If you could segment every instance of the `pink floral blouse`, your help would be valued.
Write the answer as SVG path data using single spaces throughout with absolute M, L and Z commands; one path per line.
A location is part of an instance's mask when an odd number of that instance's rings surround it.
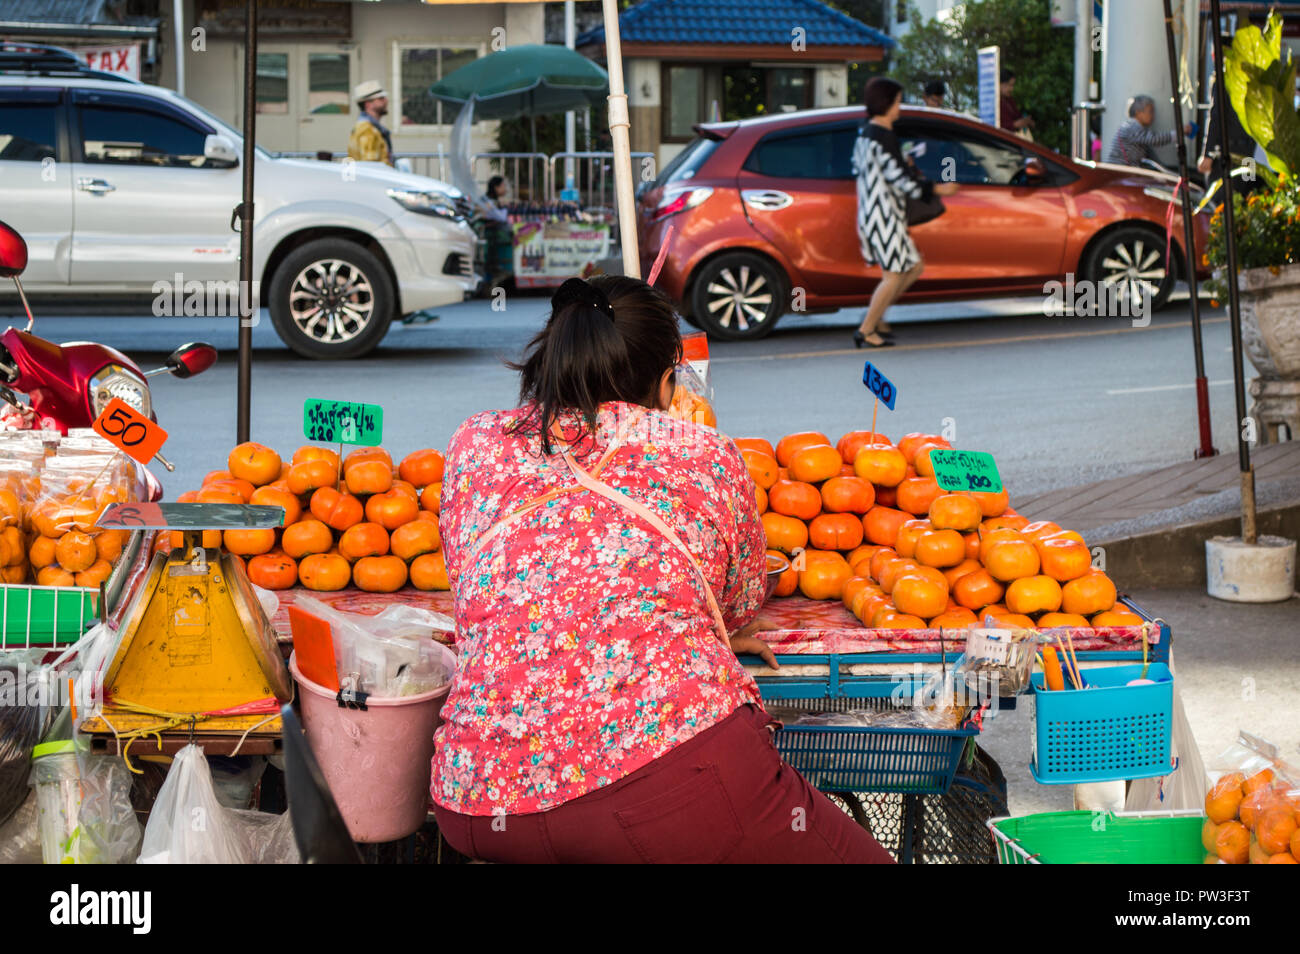
M 433 764 L 431 798 L 445 808 L 470 816 L 542 812 L 617 781 L 759 698 L 757 687 L 719 638 L 698 575 L 683 553 L 641 519 L 590 491 L 559 495 L 495 535 L 474 554 L 474 541 L 498 520 L 545 492 L 575 484 L 561 456 L 543 457 L 538 437 L 526 438 L 512 430 L 523 410 L 478 413 L 459 428 L 448 447 L 440 515 L 444 551 L 454 594 L 460 666 L 442 711 Z M 678 534 L 706 573 L 730 630 L 756 617 L 764 595 L 764 536 L 746 467 L 733 442 L 716 431 L 631 404 L 611 403 L 600 408 L 596 432 L 571 446 L 577 465 L 591 471 L 621 426 L 629 436 L 598 477 L 653 511 Z M 576 420 L 567 422 L 563 433 L 577 439 Z

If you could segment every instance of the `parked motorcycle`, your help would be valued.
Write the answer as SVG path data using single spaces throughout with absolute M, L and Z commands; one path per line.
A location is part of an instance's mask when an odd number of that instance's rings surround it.
M 19 278 L 29 259 L 25 240 L 8 225 L 0 221 L 0 277 L 12 278 L 27 316 L 25 329 L 10 327 L 0 334 L 0 428 L 18 429 L 39 428 L 56 430 L 66 435 L 69 429 L 90 427 L 104 407 L 117 397 L 142 414 L 156 420 L 148 378 L 166 372 L 181 379 L 192 377 L 213 366 L 218 356 L 215 348 L 203 342 L 186 343 L 174 351 L 159 368 L 144 372 L 129 358 L 112 347 L 90 342 L 52 343 L 32 333 L 33 317 Z M 162 487 L 147 470 L 151 500 L 161 499 Z M 169 472 L 175 468 L 159 454 L 156 458 Z M 25 394 L 30 403 L 24 405 L 15 392 Z

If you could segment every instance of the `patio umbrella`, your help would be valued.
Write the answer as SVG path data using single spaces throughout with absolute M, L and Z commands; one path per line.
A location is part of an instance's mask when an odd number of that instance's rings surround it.
M 504 120 L 527 115 L 532 117 L 600 104 L 604 100 L 608 86 L 606 70 L 568 47 L 549 45 L 523 45 L 496 52 L 476 60 L 455 71 L 430 87 L 430 94 L 441 101 L 461 105 L 473 98 L 475 119 Z

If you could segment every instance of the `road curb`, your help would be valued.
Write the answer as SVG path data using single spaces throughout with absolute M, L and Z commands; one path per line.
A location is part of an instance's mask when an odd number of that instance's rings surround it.
M 1206 584 L 1205 540 L 1213 536 L 1239 536 L 1241 532 L 1240 515 L 1224 515 L 1128 534 L 1106 532 L 1108 528 L 1102 527 L 1085 535 L 1090 547 L 1102 547 L 1105 555 L 1105 570 L 1112 579 L 1122 582 L 1124 588 L 1202 586 Z M 1258 510 L 1258 532 L 1300 540 L 1300 498 Z

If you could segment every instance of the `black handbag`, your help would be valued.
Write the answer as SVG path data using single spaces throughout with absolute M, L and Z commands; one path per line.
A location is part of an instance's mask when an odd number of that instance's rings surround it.
M 939 217 L 946 211 L 946 207 L 940 197 L 933 194 L 929 200 L 908 198 L 906 205 L 907 224 L 909 228 L 928 222 Z

